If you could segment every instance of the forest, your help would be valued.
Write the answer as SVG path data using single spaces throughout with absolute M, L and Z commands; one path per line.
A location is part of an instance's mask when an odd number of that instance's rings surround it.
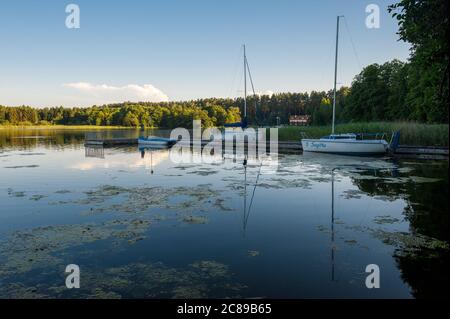
M 407 121 L 423 123 L 448 123 L 449 85 L 449 57 L 448 53 L 449 9 L 447 0 L 403 0 L 390 6 L 388 10 L 399 25 L 398 40 L 408 42 L 411 46 L 411 52 L 407 63 L 396 60 L 389 61 L 381 65 L 373 64 L 366 66 L 354 79 L 350 87 L 341 87 L 337 93 L 336 105 L 336 118 L 338 123 L 344 123 L 378 121 Z M 240 121 L 244 106 L 244 98 L 211 98 L 190 101 L 154 103 L 148 102 L 128 102 L 84 108 L 66 108 L 62 107 L 34 108 L 29 106 L 11 107 L 0 105 L 0 125 L 83 125 L 172 128 L 177 127 L 192 127 L 192 119 L 201 119 L 203 127 L 222 126 L 227 123 Z M 312 125 L 327 125 L 331 122 L 332 102 L 332 90 L 326 92 L 280 93 L 269 96 L 250 96 L 247 101 L 248 105 L 248 122 L 254 125 L 275 125 L 279 117 L 280 124 L 287 124 L 290 115 L 312 115 Z

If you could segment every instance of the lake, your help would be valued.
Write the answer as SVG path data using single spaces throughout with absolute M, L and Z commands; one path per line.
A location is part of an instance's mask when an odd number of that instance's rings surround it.
M 448 161 L 424 161 L 409 159 L 365 158 L 304 154 L 277 154 L 278 164 L 275 170 L 266 170 L 257 158 L 250 158 L 245 166 L 241 156 L 228 155 L 213 163 L 173 163 L 169 150 L 140 150 L 136 147 L 84 148 L 84 131 L 0 129 L 0 298 L 358 298 L 432 298 L 448 296 Z M 77 264 L 80 270 L 80 289 L 67 289 L 65 268 L 68 264 Z M 380 277 L 380 288 L 367 289 L 367 265 L 378 265 Z M 137 131 L 97 131 L 93 134 L 136 136 Z M 156 132 L 166 136 L 168 132 Z

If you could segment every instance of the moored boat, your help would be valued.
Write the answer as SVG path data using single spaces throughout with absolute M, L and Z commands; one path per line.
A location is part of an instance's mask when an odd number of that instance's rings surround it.
M 399 138 L 399 132 L 395 132 L 392 137 L 390 145 L 384 138 L 385 134 L 383 133 L 367 134 L 357 134 L 353 133 L 339 134 L 335 134 L 335 121 L 336 99 L 337 72 L 338 58 L 339 34 L 339 24 L 341 16 L 337 16 L 337 23 L 336 44 L 335 61 L 334 84 L 333 99 L 332 122 L 332 130 L 330 135 L 317 139 L 301 139 L 302 148 L 304 152 L 312 152 L 327 153 L 347 155 L 374 155 L 385 154 L 390 150 L 394 150 L 398 146 Z M 375 136 L 375 139 L 364 139 L 370 135 Z
M 356 134 L 350 133 L 348 134 L 333 134 L 317 139 L 303 139 L 301 140 L 303 151 L 310 152 L 330 153 L 347 155 L 373 155 L 384 154 L 389 150 L 390 144 L 384 139 L 364 139 L 362 134 Z
M 174 145 L 177 141 L 178 140 L 167 138 L 157 137 L 153 136 L 150 136 L 146 137 L 139 137 L 138 140 L 138 144 L 141 145 L 155 146 L 162 147 L 170 147 Z

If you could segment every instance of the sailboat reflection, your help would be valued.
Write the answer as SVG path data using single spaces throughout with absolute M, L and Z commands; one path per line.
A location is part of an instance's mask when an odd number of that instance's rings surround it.
M 167 155 L 168 157 L 168 149 L 164 147 L 139 147 L 139 151 L 141 156 L 141 159 L 144 159 L 146 155 L 149 156 L 150 162 L 150 173 L 154 175 L 154 166 L 161 162 Z
M 331 206 L 331 268 L 331 281 L 335 281 L 335 231 L 334 227 L 335 225 L 335 221 L 334 200 L 334 173 L 337 168 L 333 168 L 331 171 L 331 191 L 332 195 Z
M 358 165 L 357 163 L 353 163 L 350 165 L 344 165 L 337 167 L 331 168 L 331 231 L 331 281 L 335 281 L 335 259 L 336 255 L 335 253 L 336 249 L 335 242 L 335 184 L 334 186 L 335 178 L 335 170 L 347 170 L 358 169 L 362 172 L 371 172 L 375 176 L 377 175 L 377 171 L 381 168 L 371 166 L 366 163 L 362 163 Z M 388 170 L 391 176 L 398 176 L 398 168 L 397 164 L 395 164 L 391 166 L 390 165 Z
M 140 148 L 139 150 L 141 154 L 141 158 L 144 159 L 145 157 L 146 149 L 150 154 L 150 173 L 152 174 L 154 173 L 153 166 L 153 151 L 152 149 Z
M 260 175 L 261 175 L 262 162 L 261 162 L 257 176 L 254 184 L 250 202 L 247 209 L 247 166 L 248 162 L 247 161 L 247 157 L 246 157 L 243 162 L 244 170 L 244 204 L 243 225 L 243 234 L 245 237 L 249 217 L 251 212 L 252 207 L 254 198 Z

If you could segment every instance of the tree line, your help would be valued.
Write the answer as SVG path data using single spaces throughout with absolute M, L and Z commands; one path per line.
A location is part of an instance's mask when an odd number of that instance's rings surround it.
M 0 125 L 92 125 L 105 126 L 148 127 L 160 127 L 164 128 L 185 127 L 191 127 L 193 119 L 200 119 L 204 127 L 217 126 L 222 126 L 227 123 L 239 122 L 243 113 L 244 105 L 243 98 L 232 99 L 228 98 L 210 98 L 184 102 L 161 102 L 157 103 L 145 102 L 133 103 L 129 102 L 84 108 L 75 107 L 71 108 L 58 107 L 46 108 L 34 108 L 27 106 L 14 107 L 0 106 Z M 329 122 L 331 111 L 331 92 L 313 92 L 309 93 L 284 93 L 252 97 L 247 100 L 247 108 L 249 123 L 255 125 L 272 125 L 277 123 L 277 117 L 281 123 L 287 123 L 290 115 L 299 114 L 313 114 L 313 124 L 325 124 Z M 344 88 L 339 91 L 340 101 L 344 101 L 348 90 Z
M 341 87 L 337 93 L 336 106 L 336 118 L 338 123 L 369 121 L 414 121 L 424 123 L 448 123 L 449 83 L 449 64 L 448 47 L 449 13 L 447 0 L 403 0 L 387 8 L 399 25 L 399 39 L 411 43 L 411 55 L 407 62 L 395 60 L 381 64 L 373 64 L 366 67 L 355 77 L 350 87 Z M 201 119 L 204 126 L 217 126 L 240 121 L 244 110 L 244 98 L 210 98 L 191 101 L 154 103 L 146 102 L 133 103 L 129 102 L 84 108 L 71 108 L 55 107 L 38 109 L 26 106 L 16 107 L 0 106 L 0 125 L 37 125 L 42 124 L 79 125 L 117 125 L 131 127 L 191 127 L 193 119 Z M 287 124 L 291 115 L 311 115 L 313 125 L 325 125 L 331 122 L 333 92 L 331 90 L 306 93 L 283 93 L 248 97 L 247 104 L 248 123 L 255 125 L 273 125 L 279 122 Z
M 92 125 L 103 126 L 150 127 L 187 127 L 192 126 L 192 120 L 196 119 L 200 119 L 205 126 L 223 126 L 225 123 L 241 121 L 239 108 L 231 106 L 226 108 L 215 104 L 207 103 L 200 104 L 193 102 L 178 102 L 156 103 L 143 102 L 137 103 L 126 102 L 122 103 L 84 108 L 73 107 L 75 108 L 54 107 L 50 108 L 33 108 L 28 106 L 14 107 L 10 107 L 0 106 L 0 124 L 21 125 Z

